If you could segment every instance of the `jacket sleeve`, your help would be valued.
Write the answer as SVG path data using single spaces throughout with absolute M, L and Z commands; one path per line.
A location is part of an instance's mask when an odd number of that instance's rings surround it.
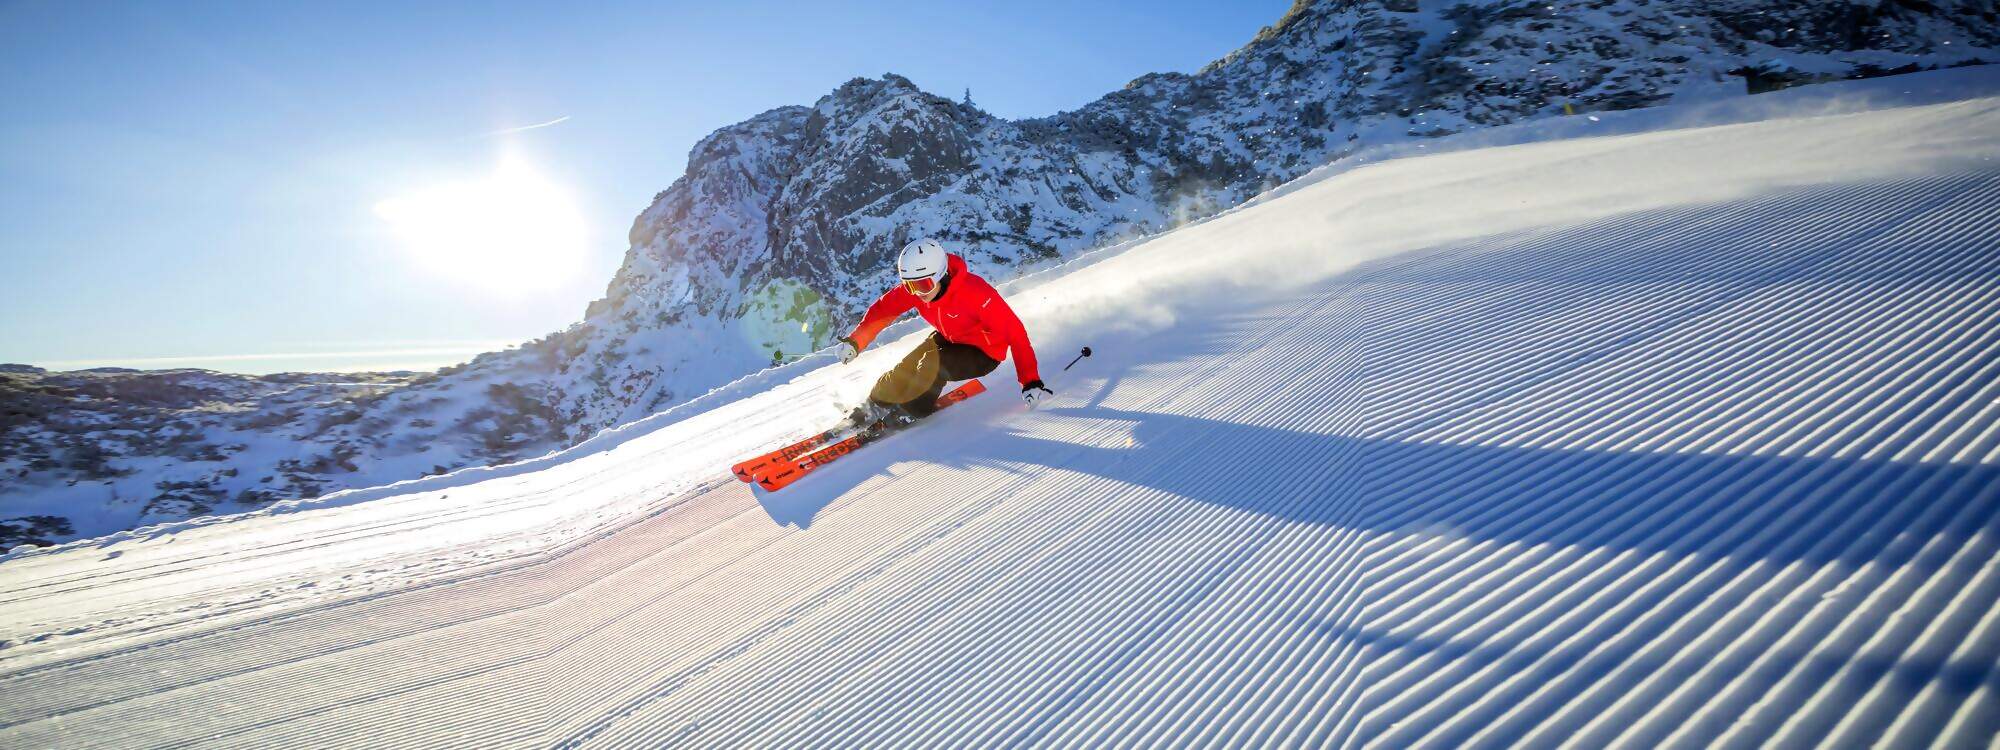
M 1024 325 L 1002 296 L 995 289 L 987 302 L 981 304 L 980 317 L 987 328 L 1004 339 L 1014 361 L 1018 379 L 1023 386 L 1040 379 L 1037 359 Z
M 853 340 L 857 349 L 866 349 L 881 331 L 902 315 L 915 307 L 916 298 L 899 285 L 887 291 L 867 309 L 862 319 L 848 337 Z

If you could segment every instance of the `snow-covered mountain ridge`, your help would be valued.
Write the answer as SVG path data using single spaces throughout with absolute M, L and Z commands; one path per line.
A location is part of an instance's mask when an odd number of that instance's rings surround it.
M 635 220 L 625 264 L 580 324 L 515 350 L 493 353 L 436 377 L 361 398 L 329 390 L 311 406 L 252 399 L 217 413 L 199 400 L 147 407 L 142 419 L 123 407 L 67 402 L 9 421 L 0 516 L 12 531 L 0 541 L 59 541 L 193 514 L 250 508 L 276 497 L 299 497 L 539 454 L 681 403 L 777 360 L 819 348 L 850 323 L 880 286 L 889 254 L 910 237 L 940 236 L 995 280 L 1214 214 L 1313 169 L 1377 146 L 1522 121 L 1740 94 L 1792 83 L 1994 60 L 2000 19 L 1990 2 L 1792 4 L 1727 1 L 1420 2 L 1302 2 L 1245 47 L 1193 74 L 1149 74 L 1077 111 L 1013 122 L 923 91 L 897 75 L 850 81 L 810 107 L 783 107 L 719 130 L 693 147 L 686 172 Z M 52 376 L 26 374 L 0 385 L 9 400 L 42 401 L 35 393 L 73 393 Z M 159 453 L 127 437 L 156 427 L 180 437 L 175 452 Z

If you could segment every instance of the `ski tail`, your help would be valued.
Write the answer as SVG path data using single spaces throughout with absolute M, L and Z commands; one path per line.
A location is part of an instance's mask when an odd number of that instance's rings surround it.
M 850 435 L 823 445 L 798 456 L 766 464 L 761 470 L 751 472 L 750 480 L 767 491 L 776 491 L 788 486 L 812 471 L 896 430 L 888 422 L 878 421 Z M 938 398 L 937 405 L 941 409 L 980 394 L 986 390 L 982 383 L 976 379 L 967 382 Z
M 967 382 L 939 397 L 936 402 L 937 406 L 941 409 L 967 399 L 984 392 L 986 388 L 981 381 L 974 379 Z

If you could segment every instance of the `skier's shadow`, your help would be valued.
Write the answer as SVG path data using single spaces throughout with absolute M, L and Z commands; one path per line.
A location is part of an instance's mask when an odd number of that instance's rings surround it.
M 1016 472 L 1035 465 L 1109 479 L 1205 502 L 1300 522 L 1394 534 L 1437 534 L 1510 544 L 1571 546 L 1792 563 L 1937 567 L 1943 558 L 1920 554 L 1933 541 L 1955 550 L 1976 537 L 2000 535 L 2000 465 L 1748 455 L 1628 452 L 1422 443 L 1322 434 L 1179 415 L 1095 407 L 1049 410 L 1049 414 L 1069 418 L 1111 420 L 1130 424 L 1129 444 L 1081 445 L 999 429 L 942 460 L 968 469 L 982 465 Z M 1817 525 L 1819 533 L 1765 533 L 1761 518 L 1772 524 Z M 1747 486 L 1790 488 L 1776 496 L 1726 489 Z
M 793 491 L 778 493 L 766 491 L 753 484 L 749 488 L 759 504 L 776 524 L 804 529 L 809 527 L 813 519 L 834 499 L 851 487 L 845 487 L 829 492 L 830 488 L 802 482 L 791 487 Z
M 983 428 L 904 433 L 874 456 L 863 452 L 779 494 L 759 493 L 774 521 L 803 528 L 835 499 L 904 462 L 944 465 L 980 478 L 970 493 L 1019 478 L 1022 493 L 1061 492 L 1035 485 L 1052 470 L 1093 476 L 1190 499 L 1300 522 L 1397 534 L 1443 535 L 1498 543 L 1576 546 L 1781 562 L 1935 566 L 1938 562 L 1918 553 L 1929 541 L 1944 536 L 1955 549 L 1977 534 L 2000 535 L 2000 467 L 1973 464 L 1739 455 L 1646 453 L 1418 443 L 1322 434 L 1181 415 L 1092 406 L 1048 408 L 1039 417 L 1121 423 L 1127 430 L 1092 444 L 1038 437 L 1001 422 Z M 1815 534 L 1764 534 L 1757 531 L 1782 522 L 1823 526 Z M 1745 485 L 1789 488 L 1782 498 L 1716 489 Z M 1851 518 L 1876 518 L 1884 524 L 1843 523 Z M 1880 533 L 1885 524 L 1902 532 Z M 958 498 L 938 497 L 941 506 Z

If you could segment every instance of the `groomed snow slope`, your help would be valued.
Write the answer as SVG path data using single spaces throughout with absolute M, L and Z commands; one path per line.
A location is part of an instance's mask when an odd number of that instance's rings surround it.
M 1237 211 L 1021 285 L 1017 293 L 1061 396 L 1052 410 L 1023 413 L 996 372 L 986 395 L 771 496 L 722 477 L 727 461 L 811 427 L 901 354 L 905 341 L 706 411 L 662 415 L 557 456 L 226 519 L 183 523 L 8 557 L 0 573 L 0 747 L 305 746 L 708 746 L 1263 745 L 1989 745 L 2000 731 L 2000 75 L 1978 69 L 1870 82 L 1792 95 L 1801 104 L 1900 90 L 1959 92 L 1960 102 L 1463 151 L 1333 170 Z M 1099 354 L 1065 375 L 1053 373 L 1084 342 Z

